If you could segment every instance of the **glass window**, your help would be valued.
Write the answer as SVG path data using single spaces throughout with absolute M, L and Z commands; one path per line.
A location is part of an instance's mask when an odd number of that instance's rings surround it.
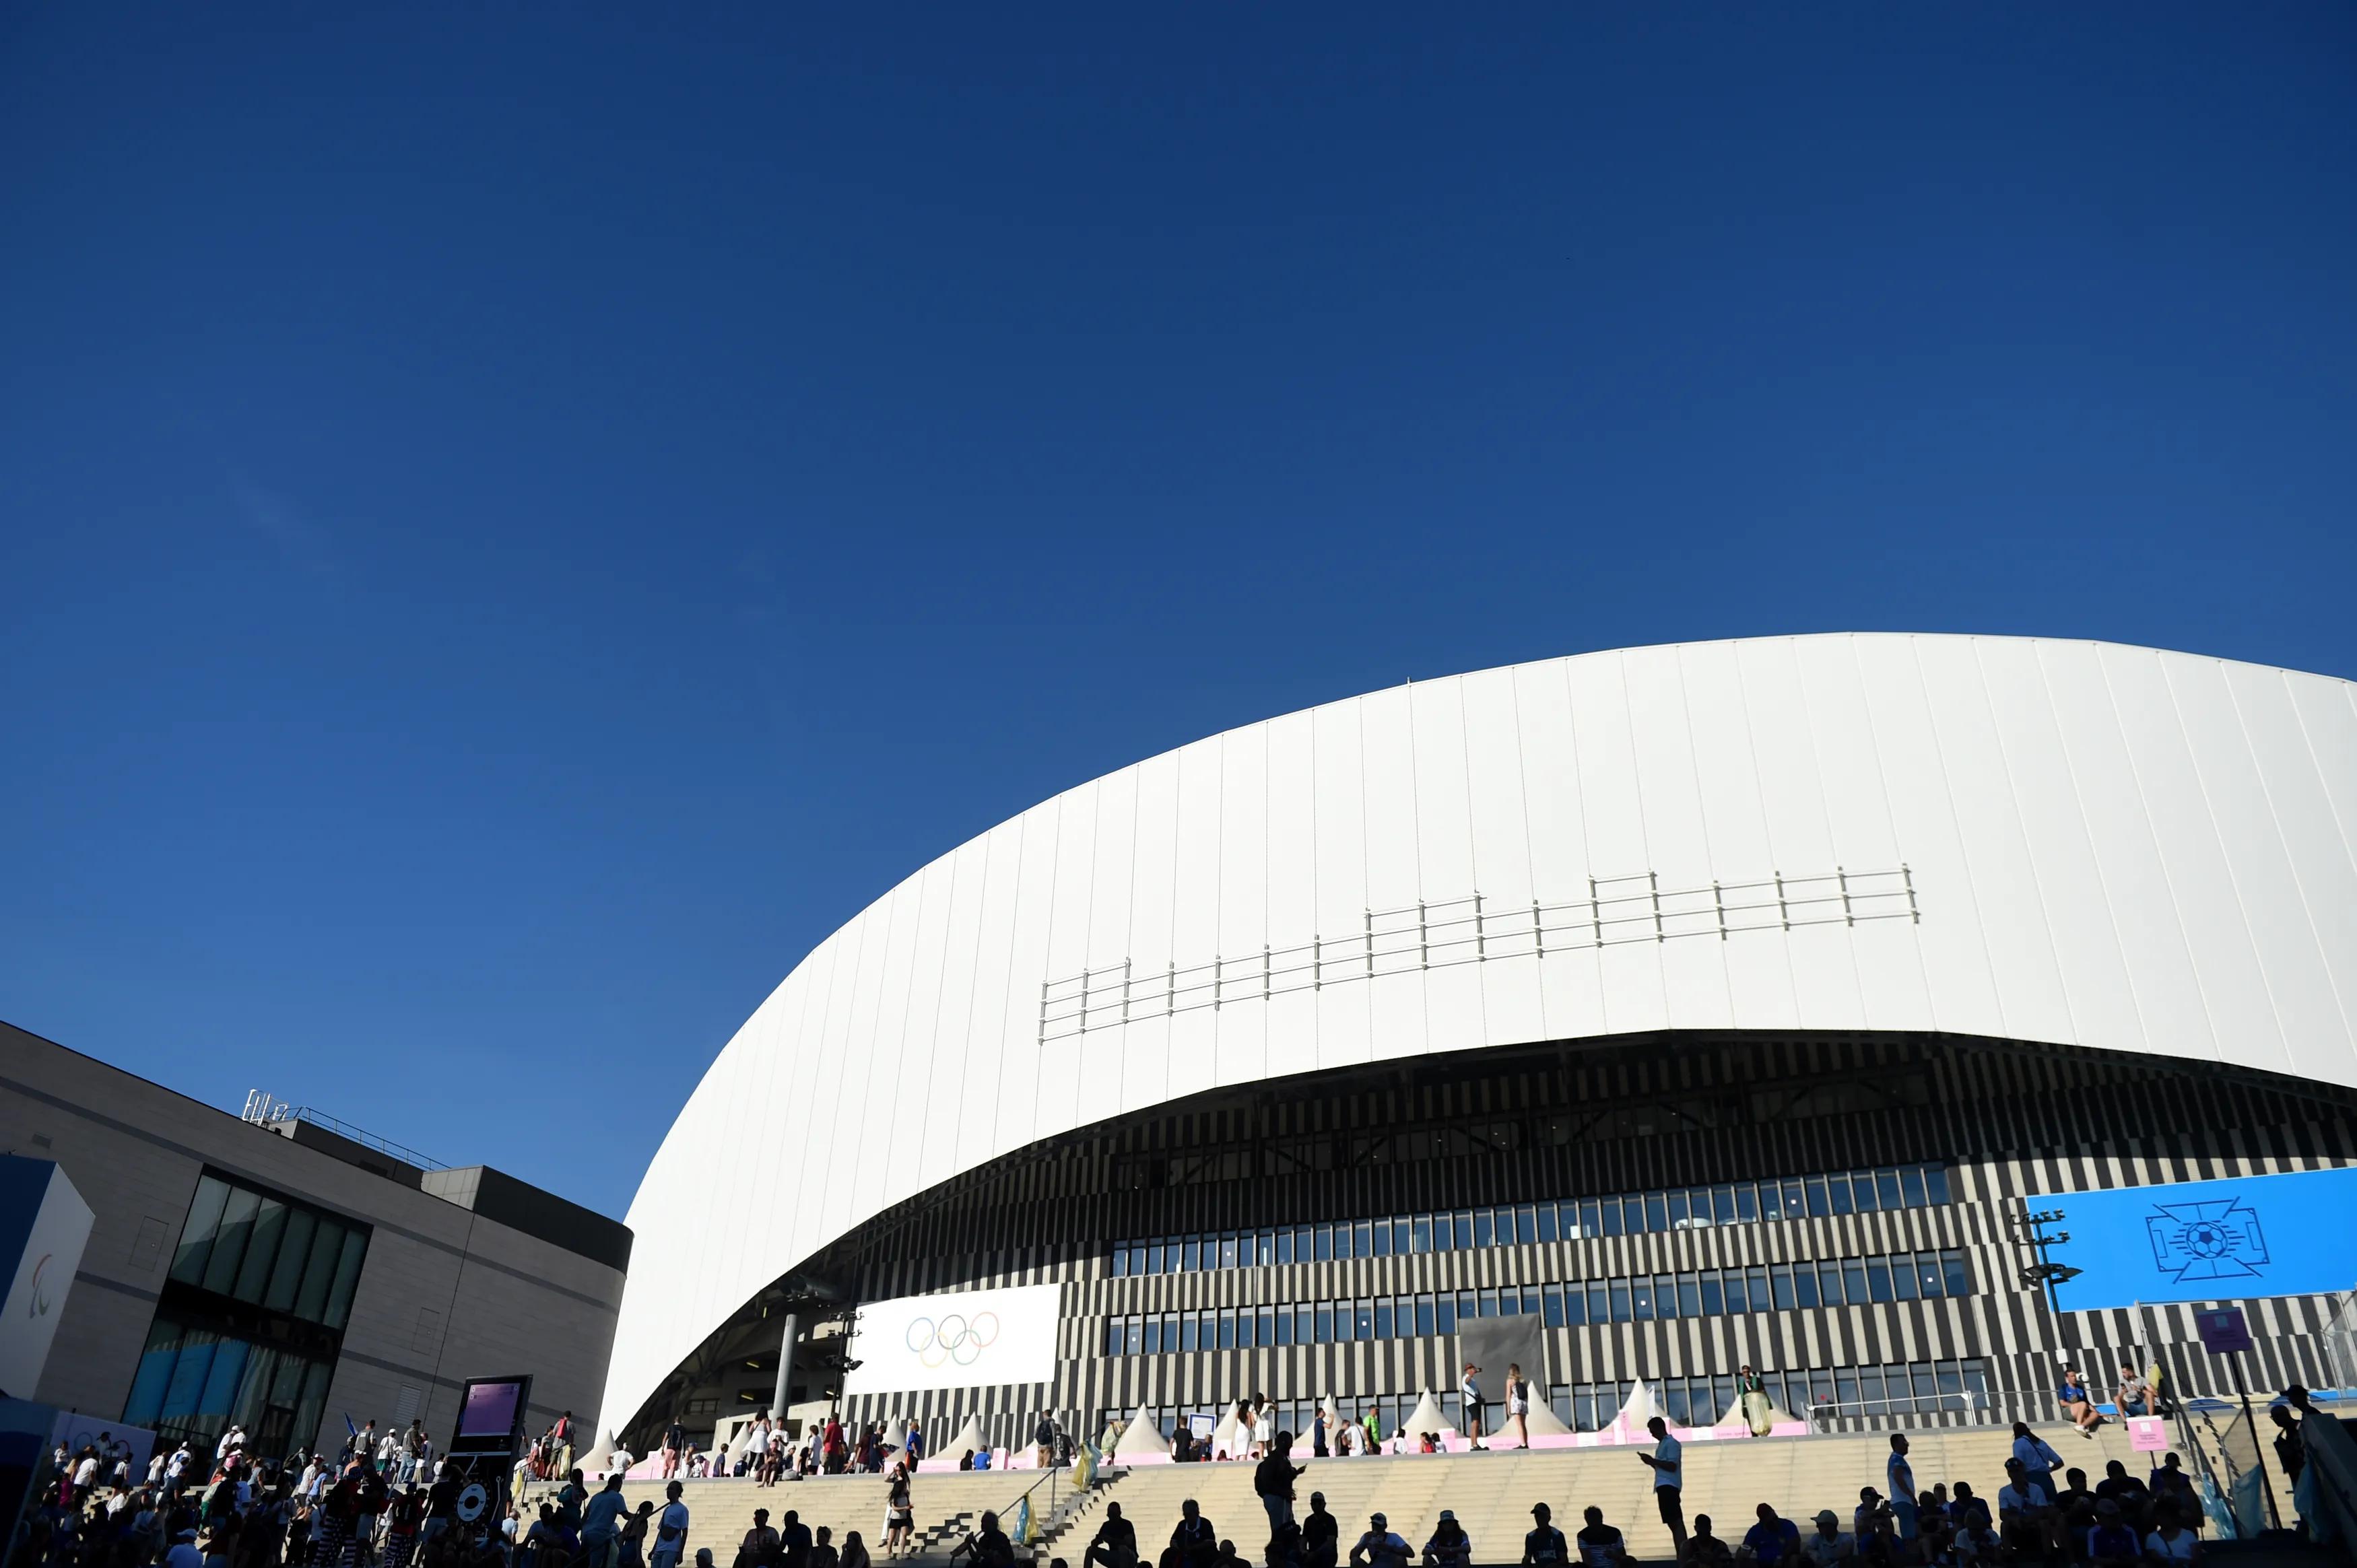
M 1477 1298 L 1477 1312 L 1479 1316 L 1486 1318 L 1499 1316 L 1499 1292 L 1495 1289 L 1486 1289 L 1479 1293 Z
M 1190 1311 L 1183 1316 L 1181 1330 L 1181 1348 L 1186 1351 L 1194 1351 L 1202 1348 L 1201 1334 L 1201 1316 L 1200 1312 Z
M 1943 1165 L 1926 1165 L 1924 1171 L 1927 1197 L 1932 1205 L 1945 1205 L 1951 1201 L 1948 1172 Z
M 1913 1255 L 1911 1263 L 1918 1293 L 1923 1299 L 1935 1299 L 1946 1294 L 1944 1280 L 1940 1266 L 1938 1254 L 1932 1252 L 1920 1252 Z M 1900 1265 L 1894 1260 L 1894 1273 Z
M 1626 1280 L 1610 1282 L 1611 1320 L 1617 1324 L 1632 1321 L 1631 1293 L 1630 1283 Z
M 1914 1268 L 1912 1255 L 1900 1254 L 1889 1260 L 1889 1270 L 1892 1289 L 1892 1298 L 1899 1301 L 1909 1301 L 1919 1299 L 1919 1276 Z
M 1780 1184 L 1772 1181 L 1760 1183 L 1757 1189 L 1758 1216 L 1763 1220 L 1775 1221 L 1784 1219 L 1781 1187 Z
M 1846 1259 L 1842 1262 L 1846 1298 L 1852 1305 L 1870 1301 L 1864 1259 Z
M 1674 1275 L 1660 1274 L 1652 1278 L 1652 1291 L 1657 1316 L 1663 1319 L 1674 1319 L 1679 1316 L 1677 1283 Z
M 1868 1283 L 1868 1300 L 1875 1303 L 1889 1303 L 1893 1299 L 1894 1294 L 1888 1258 L 1876 1257 L 1864 1260 Z
M 268 1310 L 283 1313 L 292 1312 L 318 1220 L 316 1214 L 307 1209 L 293 1209 L 287 1216 L 285 1234 L 262 1304 Z
M 1894 1168 L 1883 1168 L 1876 1172 L 1875 1180 L 1878 1197 L 1880 1208 L 1885 1211 L 1894 1210 L 1901 1207 L 1902 1190 L 1899 1171 Z
M 1354 1337 L 1360 1340 L 1371 1340 L 1375 1337 L 1372 1301 L 1367 1298 L 1360 1298 L 1356 1303 L 1353 1310 Z
M 168 1277 L 185 1283 L 197 1284 L 203 1279 L 211 1247 L 230 1191 L 228 1185 L 210 1176 L 200 1176 Z
M 1827 1187 L 1833 1215 L 1847 1215 L 1856 1211 L 1855 1194 L 1848 1176 L 1845 1173 L 1835 1173 L 1824 1178 Z
M 1472 1320 L 1479 1315 L 1478 1297 L 1473 1291 L 1461 1291 L 1457 1294 L 1458 1315 L 1460 1324 Z
M 1551 1237 L 1542 1238 L 1540 1234 L 1539 1207 L 1525 1203 L 1516 1209 L 1516 1240 L 1518 1243 L 1528 1244 Z M 1550 1204 L 1548 1210 L 1551 1216 L 1553 1208 Z
M 1725 1298 L 1717 1271 L 1704 1271 L 1697 1278 L 1701 1314 L 1716 1316 L 1726 1310 Z
M 1941 1252 L 1941 1262 L 1945 1279 L 1945 1294 L 1951 1297 L 1963 1297 L 1970 1295 L 1973 1288 L 1968 1261 L 1961 1251 L 1951 1250 Z
M 1538 1286 L 1525 1285 L 1521 1289 L 1523 1315 L 1538 1316 L 1541 1310 L 1541 1292 Z
M 1781 1182 L 1783 1217 L 1788 1219 L 1795 1219 L 1804 1217 L 1807 1211 L 1804 1184 L 1798 1177 Z
M 1795 1304 L 1802 1308 L 1813 1308 L 1819 1305 L 1818 1275 L 1815 1263 L 1804 1262 L 1795 1265 L 1792 1271 Z
M 1237 1344 L 1235 1310 L 1231 1308 L 1222 1310 L 1219 1315 L 1218 1341 L 1220 1348 L 1234 1348 Z
M 1453 1294 L 1441 1294 L 1437 1300 L 1436 1332 L 1441 1335 L 1454 1334 L 1457 1330 L 1456 1299 Z M 1419 1320 L 1423 1316 L 1423 1301 L 1419 1301 Z
M 1686 1230 L 1699 1218 L 1706 1219 L 1706 1211 L 1700 1217 L 1695 1216 L 1690 1208 L 1690 1194 L 1682 1190 L 1666 1193 L 1667 1230 Z
M 1789 1264 L 1778 1264 L 1771 1267 L 1771 1285 L 1773 1304 L 1778 1309 L 1792 1309 L 1797 1305 L 1792 1270 Z
M 348 1230 L 344 1236 L 341 1253 L 328 1299 L 323 1321 L 330 1327 L 340 1330 L 345 1325 L 366 1251 L 368 1234 L 357 1230 Z
M 1656 1192 L 1645 1195 L 1643 1201 L 1644 1224 L 1647 1230 L 1657 1233 L 1666 1231 L 1668 1228 L 1666 1195 Z
M 1477 1248 L 1486 1248 L 1493 1244 L 1495 1240 L 1491 1211 L 1486 1208 L 1473 1211 L 1471 1218 L 1473 1245 Z
M 1806 1213 L 1813 1217 L 1824 1217 L 1833 1213 L 1826 1178 L 1822 1176 L 1813 1176 L 1804 1179 Z M 1788 1208 L 1788 1216 L 1792 1211 Z
M 1595 1238 L 1602 1235 L 1599 1199 L 1587 1199 L 1578 1205 L 1578 1231 L 1583 1238 Z
M 1555 1242 L 1560 1239 L 1558 1208 L 1555 1203 L 1543 1203 L 1535 1206 L 1534 1212 L 1537 1240 L 1543 1243 Z
M 1617 1237 L 1626 1233 L 1624 1222 L 1626 1218 L 1621 1201 L 1617 1196 L 1598 1200 L 1601 1222 L 1599 1234 L 1608 1237 Z M 1637 1216 L 1641 1226 L 1641 1209 Z
M 1334 1230 L 1330 1223 L 1319 1223 L 1315 1233 L 1314 1261 L 1320 1262 L 1329 1261 L 1334 1257 Z
M 1354 1257 L 1364 1258 L 1372 1256 L 1372 1221 L 1368 1219 L 1361 1219 L 1353 1226 L 1354 1248 L 1351 1255 Z
M 1270 1305 L 1261 1305 L 1254 1315 L 1257 1321 L 1257 1330 L 1254 1344 L 1264 1347 L 1274 1346 L 1276 1342 L 1275 1336 L 1275 1308 Z
M 1862 1213 L 1876 1212 L 1880 1207 L 1875 1172 L 1867 1169 L 1850 1173 L 1856 1210 Z
M 1583 1326 L 1587 1320 L 1587 1298 L 1584 1285 L 1575 1283 L 1564 1286 L 1561 1295 L 1561 1308 L 1564 1323 L 1568 1326 Z
M 1315 1230 L 1313 1226 L 1306 1224 L 1294 1227 L 1295 1244 L 1294 1249 L 1294 1262 L 1305 1263 L 1313 1261 Z
M 1920 1208 L 1927 1205 L 1922 1166 L 1910 1165 L 1903 1168 L 1899 1172 L 1904 1206 L 1910 1208 Z
M 258 1305 L 262 1301 L 279 1244 L 284 1236 L 288 1211 L 287 1205 L 274 1198 L 262 1198 L 246 1251 L 231 1292 L 239 1300 Z
M 1163 1352 L 1163 1337 L 1162 1326 L 1158 1316 L 1155 1315 L 1146 1315 L 1143 1326 L 1143 1354 L 1157 1355 Z
M 1375 1257 L 1386 1257 L 1392 1255 L 1392 1222 L 1388 1217 L 1381 1217 L 1371 1221 L 1372 1250 L 1370 1255 Z
M 1824 1260 L 1817 1264 L 1822 1304 L 1830 1306 L 1842 1305 L 1847 1300 L 1840 1262 L 1836 1260 Z
M 1429 1293 L 1417 1295 L 1415 1303 L 1415 1317 L 1416 1332 L 1419 1337 L 1431 1337 L 1439 1332 L 1453 1331 L 1453 1322 L 1449 1330 L 1441 1330 L 1437 1324 L 1435 1299 Z
M 1238 1265 L 1238 1238 L 1232 1233 L 1224 1235 L 1220 1239 L 1219 1267 L 1231 1270 Z
M 337 1221 L 323 1219 L 318 1225 L 294 1305 L 294 1315 L 309 1321 L 321 1322 L 340 1255 L 345 1228 Z
M 1289 1265 L 1294 1262 L 1294 1232 L 1288 1229 L 1275 1232 L 1274 1240 L 1275 1255 L 1275 1261 L 1279 1266 Z
M 1454 1217 L 1454 1227 L 1455 1246 L 1457 1250 L 1468 1250 L 1474 1245 L 1473 1218 L 1470 1210 L 1458 1210 Z
M 1612 1321 L 1608 1282 L 1592 1280 L 1587 1286 L 1587 1321 L 1594 1325 L 1600 1325 Z
M 1333 1315 L 1331 1303 L 1320 1302 L 1315 1307 L 1315 1342 L 1318 1344 L 1331 1343 L 1333 1339 Z
M 1430 1215 L 1417 1215 L 1412 1220 L 1412 1251 L 1417 1254 L 1432 1251 L 1432 1223 Z
M 1395 1337 L 1394 1316 L 1392 1300 L 1388 1297 L 1379 1297 L 1374 1302 L 1374 1337 L 1381 1339 L 1386 1339 Z
M 1920 1408 L 1935 1407 L 1939 1391 L 1937 1376 L 1932 1365 L 1927 1363 L 1918 1363 L 1910 1366 L 1909 1371 L 1915 1401 Z
M 1748 1293 L 1743 1272 L 1738 1268 L 1723 1271 L 1721 1280 L 1725 1301 L 1725 1311 L 1731 1315 L 1739 1315 L 1749 1311 Z
M 1182 1269 L 1186 1272 L 1197 1272 L 1201 1266 L 1201 1241 L 1199 1236 L 1188 1236 L 1183 1244 L 1183 1257 Z
M 1117 1277 L 1126 1275 L 1129 1272 L 1129 1249 L 1125 1246 L 1117 1246 L 1113 1249 L 1111 1256 L 1111 1273 Z
M 1560 1285 L 1547 1287 L 1543 1296 L 1541 1316 L 1543 1324 L 1549 1327 L 1563 1326 L 1565 1320 L 1564 1292 Z
M 1275 1259 L 1275 1232 L 1264 1230 L 1260 1235 L 1257 1249 L 1258 1262 L 1263 1265 L 1274 1264 Z
M 1165 1249 L 1161 1241 L 1148 1243 L 1145 1250 L 1146 1272 L 1150 1274 L 1158 1274 L 1164 1272 L 1164 1260 Z
M 1105 1352 L 1109 1357 L 1123 1354 L 1124 1334 L 1122 1321 L 1117 1318 L 1108 1319 L 1106 1327 Z
M 1750 1267 L 1747 1272 L 1748 1294 L 1751 1311 L 1755 1313 L 1768 1312 L 1770 1294 L 1765 1264 Z
M 1748 1186 L 1739 1190 L 1732 1186 L 1721 1186 L 1712 1189 L 1712 1208 L 1715 1222 L 1721 1225 L 1732 1224 L 1751 1219 L 1751 1214 L 1738 1211 L 1749 1205 L 1738 1204 L 1738 1198 L 1749 1198 L 1752 1191 Z
M 1294 1309 L 1290 1305 L 1275 1307 L 1275 1338 L 1274 1343 L 1281 1347 L 1296 1344 Z

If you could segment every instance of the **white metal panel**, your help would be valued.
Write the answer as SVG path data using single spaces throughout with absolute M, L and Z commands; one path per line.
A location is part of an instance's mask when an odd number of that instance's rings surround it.
M 2216 1057 L 2218 1045 L 2171 887 L 2102 666 L 2081 644 L 2040 644 L 2038 650 L 2071 772 L 2087 806 L 2085 821 L 2109 918 L 2115 925 L 2130 983 L 2131 1009 L 2146 1047 L 2201 1060 Z
M 2348 1069 L 2349 1035 L 2283 837 L 2273 802 L 2260 779 L 2259 761 L 2218 660 L 2164 654 L 2162 666 L 2185 729 L 2236 891 L 2289 1052 L 2293 1073 L 2325 1079 Z
M 2073 1038 L 2072 1015 L 2058 967 L 2035 865 L 2023 830 L 2010 777 L 1972 639 L 1921 639 L 1915 648 L 1971 872 L 2009 1033 L 2024 1038 L 2053 1040 Z
M 608 1417 L 621 1417 L 719 1319 L 767 1281 L 884 1207 L 1042 1135 L 1227 1081 L 1396 1055 L 1724 1020 L 1741 1027 L 1933 1028 L 2224 1058 L 2357 1086 L 2348 999 L 2357 985 L 2357 712 L 2347 682 L 2088 644 L 1867 636 L 1718 644 L 1550 661 L 1345 702 L 1154 759 L 1024 814 L 922 869 L 813 950 L 725 1048 L 665 1137 L 630 1212 L 640 1238 L 608 1380 Z M 1902 865 L 1911 868 L 1922 919 L 1836 924 L 1492 954 L 1454 970 L 1415 962 L 1415 912 L 1484 895 L 1484 940 L 1492 904 L 1584 900 L 1591 875 L 1710 883 Z M 1309 935 L 1346 945 L 1373 911 L 1408 909 L 1409 961 L 1387 977 L 1224 1001 L 1041 1045 L 1041 983 L 1138 972 L 1242 959 Z
M 2078 1026 L 2074 1036 L 2108 1048 L 2135 1049 L 2143 1040 L 2143 1030 L 2070 760 L 2057 725 L 2036 645 L 2018 639 L 1977 640 L 1973 647 L 1989 700 L 1989 712 L 2039 894 L 2044 944 L 2053 957 Z
M 1790 879 L 1821 877 L 1840 864 L 1828 817 L 1822 769 L 1811 732 L 1808 705 L 1792 639 L 1740 642 L 1736 649 L 1746 696 L 1747 727 L 1759 770 L 1762 800 L 1776 874 Z M 1786 943 L 1793 981 L 1796 1014 L 1803 1027 L 1858 1029 L 1867 1024 L 1854 951 L 1846 929 L 1814 923 L 1795 925 Z M 1803 883 L 1799 891 L 1821 895 L 1825 889 Z M 1807 911 L 1821 918 L 1822 908 Z
M 2158 652 L 2105 646 L 2097 650 L 2140 787 L 2141 804 L 2151 822 L 2190 955 L 2220 1043 L 2221 1058 L 2282 1071 L 2292 1068 L 2267 986 L 2175 703 Z

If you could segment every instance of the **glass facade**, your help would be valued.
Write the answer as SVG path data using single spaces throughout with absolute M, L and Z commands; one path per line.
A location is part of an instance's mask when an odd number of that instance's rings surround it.
M 314 1438 L 322 1416 L 330 1376 L 367 1253 L 371 1230 L 318 1209 L 208 1172 L 199 1178 L 122 1419 L 174 1437 L 211 1439 L 231 1420 L 246 1426 L 258 1452 L 273 1455 Z
M 1275 1265 L 1558 1241 L 1947 1205 L 1952 1200 L 1945 1165 L 1909 1165 L 1760 1181 L 1406 1215 L 1122 1242 L 1111 1249 L 1112 1273 L 1119 1276 Z

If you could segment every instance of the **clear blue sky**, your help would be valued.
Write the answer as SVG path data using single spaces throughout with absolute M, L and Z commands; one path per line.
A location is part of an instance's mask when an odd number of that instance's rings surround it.
M 735 1027 L 813 942 L 920 863 L 1059 789 L 1211 731 L 1406 679 L 1634 642 L 1834 628 L 1967 629 L 2119 638 L 2356 676 L 2357 9 L 2298 5 L 1696 7 L 743 6 L 285 7 L 16 5 L 0 18 L 0 1016 L 228 1108 L 262 1086 L 458 1163 L 488 1162 L 618 1214 L 673 1111 Z

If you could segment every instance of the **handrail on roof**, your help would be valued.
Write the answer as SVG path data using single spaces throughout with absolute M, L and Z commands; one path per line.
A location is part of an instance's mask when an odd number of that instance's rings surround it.
M 307 1122 L 424 1171 L 437 1171 L 450 1168 L 444 1163 L 414 1149 L 371 1133 L 307 1105 L 292 1107 L 262 1090 L 250 1090 L 241 1120 L 268 1129 L 288 1122 Z

